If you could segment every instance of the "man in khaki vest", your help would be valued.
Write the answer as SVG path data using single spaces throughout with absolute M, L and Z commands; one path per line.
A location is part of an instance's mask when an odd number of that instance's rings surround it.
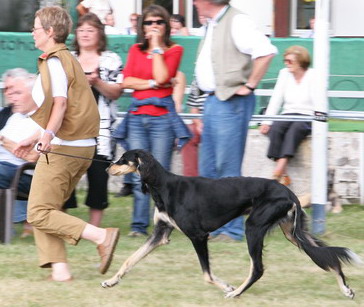
M 195 70 L 196 78 L 199 88 L 210 94 L 206 100 L 203 117 L 203 127 L 199 166 L 199 172 L 201 176 L 213 178 L 240 176 L 249 122 L 255 109 L 255 101 L 254 90 L 260 82 L 277 50 L 265 35 L 257 30 L 255 25 L 248 16 L 229 5 L 230 0 L 194 0 L 198 13 L 209 19 L 205 37 L 201 42 Z M 240 216 L 222 227 L 211 234 L 214 240 L 242 240 L 244 234 L 243 225 L 243 218 Z

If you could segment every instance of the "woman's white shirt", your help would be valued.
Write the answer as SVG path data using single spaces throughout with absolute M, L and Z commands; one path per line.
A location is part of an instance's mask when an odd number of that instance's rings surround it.
M 276 85 L 275 85 L 274 90 L 265 114 L 271 116 L 279 114 L 296 113 L 307 115 L 313 115 L 315 107 L 322 103 L 325 98 L 323 97 L 324 91 L 320 90 L 319 83 L 316 78 L 315 70 L 310 68 L 305 73 L 300 82 L 297 82 L 292 73 L 286 68 L 280 70 Z M 262 124 L 272 125 L 272 121 L 265 121 Z

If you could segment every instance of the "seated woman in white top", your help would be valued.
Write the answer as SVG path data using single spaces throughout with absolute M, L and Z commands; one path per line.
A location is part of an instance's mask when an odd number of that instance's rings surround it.
M 265 114 L 270 116 L 278 114 L 282 110 L 281 115 L 313 115 L 315 106 L 317 100 L 323 101 L 322 95 L 323 91 L 319 91 L 314 70 L 309 67 L 311 61 L 309 53 L 307 49 L 301 46 L 291 46 L 284 52 L 284 62 L 287 67 L 280 71 L 273 93 Z M 276 161 L 276 166 L 272 177 L 283 184 L 289 185 L 291 181 L 287 173 L 288 160 L 293 157 L 303 139 L 311 133 L 311 122 L 287 121 L 267 122 L 265 120 L 260 127 L 260 133 L 269 135 L 270 141 L 267 157 Z

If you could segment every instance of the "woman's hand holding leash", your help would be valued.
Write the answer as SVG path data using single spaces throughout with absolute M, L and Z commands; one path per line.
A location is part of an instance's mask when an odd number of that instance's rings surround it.
M 41 152 L 42 153 L 46 153 L 50 151 L 51 151 L 51 144 L 50 144 L 52 139 L 53 139 L 52 135 L 49 133 L 44 133 L 40 140 L 39 141 L 37 145 L 37 151 Z

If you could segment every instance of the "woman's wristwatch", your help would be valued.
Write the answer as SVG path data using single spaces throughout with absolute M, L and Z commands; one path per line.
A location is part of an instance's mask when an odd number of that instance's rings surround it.
M 151 52 L 153 54 L 160 54 L 160 55 L 164 54 L 164 50 L 160 47 L 155 47 L 157 48 L 153 48 Z
M 158 86 L 157 82 L 153 79 L 150 79 L 148 80 L 150 88 L 155 89 L 159 88 L 158 87 Z

